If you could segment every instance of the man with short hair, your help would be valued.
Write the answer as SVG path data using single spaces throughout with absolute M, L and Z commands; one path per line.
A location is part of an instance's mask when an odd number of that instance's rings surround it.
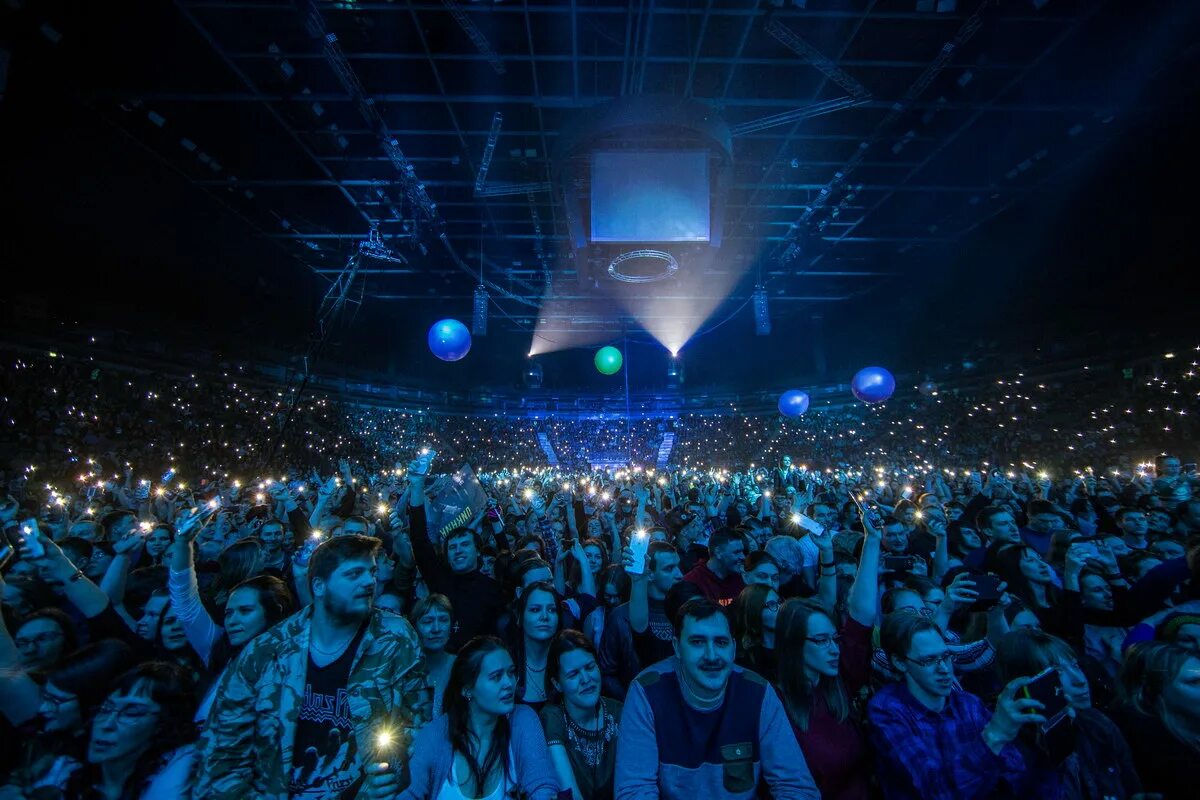
M 1065 523 L 1053 503 L 1043 499 L 1035 499 L 1029 502 L 1027 513 L 1027 527 L 1020 530 L 1020 536 L 1023 542 L 1033 548 L 1044 558 L 1048 555 L 1053 534 L 1064 527 Z
M 1117 526 L 1120 530 L 1123 539 L 1131 550 L 1145 550 L 1149 546 L 1148 535 L 1149 529 L 1147 517 L 1144 512 L 1139 509 L 1128 507 L 1122 507 L 1115 513 L 1114 518 Z
M 992 714 L 977 697 L 956 687 L 952 665 L 952 654 L 933 621 L 904 610 L 885 616 L 880 641 L 892 667 L 903 676 L 902 682 L 885 685 L 868 703 L 869 728 L 875 752 L 879 782 L 886 800 L 951 800 L 994 796 L 1005 783 L 1011 791 L 1027 770 L 1019 750 L 1012 743 L 1026 722 L 1046 722 L 1036 711 L 1042 706 L 1036 700 L 1015 698 L 1018 689 L 1030 681 L 1027 677 L 1012 681 L 1002 693 Z
M 734 664 L 736 647 L 728 619 L 719 605 L 707 598 L 695 598 L 682 605 L 674 626 L 673 657 L 648 667 L 635 679 L 626 698 L 618 737 L 614 792 L 615 800 L 747 800 L 754 798 L 761 782 L 775 800 L 816 800 L 820 796 L 778 696 L 765 679 Z
M 727 528 L 721 528 L 714 533 L 710 539 L 708 547 L 710 555 L 707 560 L 701 562 L 685 575 L 683 579 L 697 585 L 707 597 L 724 605 L 731 603 L 745 587 L 743 572 L 746 553 L 746 543 L 741 533 Z
M 978 571 L 983 569 L 989 553 L 994 552 L 1003 546 L 1013 544 L 1022 544 L 1020 530 L 1014 516 L 1008 509 L 993 505 L 981 509 L 976 516 L 977 530 L 986 538 L 985 545 L 967 554 L 964 563 L 969 569 Z
M 342 535 L 354 534 L 361 535 L 371 535 L 371 524 L 366 518 L 360 515 L 354 515 L 345 519 L 342 525 Z
M 884 555 L 901 556 L 910 554 L 909 541 L 909 532 L 903 521 L 889 516 L 882 521 L 882 533 L 881 544 Z
M 297 797 L 316 800 L 348 800 L 357 796 L 369 766 L 379 762 L 377 736 L 383 729 L 392 732 L 396 745 L 389 763 L 398 770 L 407 760 L 407 750 L 416 731 L 431 717 L 431 693 L 418 637 L 406 618 L 374 609 L 378 539 L 355 535 L 333 538 L 315 548 L 307 572 L 313 603 L 252 641 L 223 674 L 200 743 L 193 797 L 209 800 L 233 800 L 248 797 L 282 800 Z
M 287 565 L 287 556 L 283 548 L 283 543 L 285 535 L 285 527 L 282 521 L 273 517 L 268 517 L 263 523 L 259 530 L 257 537 L 261 543 L 263 556 L 263 568 L 282 575 Z
M 495 578 L 484 574 L 479 567 L 482 542 L 478 534 L 468 528 L 457 528 L 447 534 L 443 543 L 443 556 L 439 556 L 428 536 L 424 494 L 425 478 L 410 468 L 409 507 L 409 534 L 396 533 L 396 540 L 411 541 L 412 554 L 429 590 L 446 596 L 455 610 L 454 627 L 446 650 L 453 653 L 474 636 L 496 633 L 498 621 L 506 608 L 506 599 L 499 583 Z
M 630 573 L 633 584 L 630 601 L 613 608 L 606 619 L 597 658 L 602 673 L 604 694 L 619 700 L 623 698 L 631 681 L 643 667 L 670 655 L 672 634 L 671 622 L 665 612 L 665 600 L 670 589 L 682 580 L 679 555 L 672 546 L 665 542 L 653 541 L 648 544 L 645 566 L 642 574 Z M 627 571 L 633 558 L 629 547 L 625 547 L 624 559 Z M 633 604 L 637 600 L 636 615 Z

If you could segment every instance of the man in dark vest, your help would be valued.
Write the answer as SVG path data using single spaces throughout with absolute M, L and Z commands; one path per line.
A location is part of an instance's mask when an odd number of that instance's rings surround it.
M 674 623 L 676 656 L 646 668 L 634 681 L 626 697 L 619 734 L 615 786 L 615 800 L 751 800 L 761 780 L 776 800 L 817 800 L 820 796 L 781 703 L 765 679 L 734 665 L 736 647 L 728 620 L 719 604 L 707 598 L 694 598 L 682 606 Z

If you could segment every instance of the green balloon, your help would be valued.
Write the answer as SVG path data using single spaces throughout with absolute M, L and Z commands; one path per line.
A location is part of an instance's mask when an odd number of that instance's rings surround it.
M 615 347 L 611 346 L 606 346 L 597 351 L 594 360 L 595 365 L 598 371 L 606 375 L 612 375 L 618 372 L 622 368 L 623 358 L 621 351 Z

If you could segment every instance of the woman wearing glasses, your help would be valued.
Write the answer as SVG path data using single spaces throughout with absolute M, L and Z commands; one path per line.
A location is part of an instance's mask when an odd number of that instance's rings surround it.
M 40 782 L 40 786 L 60 789 L 64 800 L 113 800 L 185 797 L 189 794 L 191 765 L 194 756 L 191 744 L 195 730 L 191 720 L 195 705 L 192 686 L 185 672 L 176 665 L 163 662 L 147 662 L 139 665 L 119 678 L 92 718 L 84 763 L 60 759 Z
M 778 686 L 783 704 L 822 797 L 843 800 L 868 798 L 870 763 L 865 736 L 850 703 L 870 678 L 871 634 L 875 624 L 881 533 L 864 520 L 865 535 L 857 573 L 847 600 L 848 618 L 839 626 L 828 607 L 810 600 L 790 599 L 780 608 L 776 622 L 776 640 L 778 651 Z M 836 571 L 832 565 L 827 566 L 822 556 L 821 572 Z

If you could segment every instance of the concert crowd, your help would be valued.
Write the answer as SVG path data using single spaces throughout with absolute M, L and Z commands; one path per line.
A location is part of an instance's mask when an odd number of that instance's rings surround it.
M 589 800 L 660 798 L 1190 798 L 1200 753 L 1200 479 L 1195 462 L 1193 366 L 1174 358 L 1161 374 L 1121 380 L 1003 378 L 970 395 L 931 391 L 876 407 L 817 409 L 797 421 L 728 413 L 631 422 L 457 417 L 359 406 L 220 375 L 155 375 L 42 354 L 0 353 L 0 591 L 0 798 L 347 798 Z M 655 461 L 666 431 L 677 438 L 666 464 Z M 629 454 L 622 466 L 593 466 L 595 455 Z

